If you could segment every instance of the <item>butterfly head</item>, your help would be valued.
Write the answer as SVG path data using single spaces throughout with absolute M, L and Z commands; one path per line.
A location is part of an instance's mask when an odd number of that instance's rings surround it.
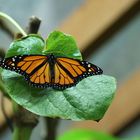
M 49 53 L 49 58 L 53 60 L 55 57 L 52 53 L 50 55 Z

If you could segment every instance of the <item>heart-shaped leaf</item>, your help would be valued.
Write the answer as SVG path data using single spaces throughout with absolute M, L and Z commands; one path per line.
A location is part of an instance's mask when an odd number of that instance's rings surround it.
M 16 40 L 12 43 L 11 44 L 7 52 L 6 53 L 6 57 L 8 57 L 16 55 L 32 54 L 42 54 L 43 48 L 44 50 L 45 43 L 44 41 L 40 36 L 36 35 L 32 34 L 34 35 L 28 35 L 28 36 L 21 39 Z
M 59 56 L 63 56 L 77 59 L 81 60 L 82 58 L 80 51 L 77 47 L 76 41 L 74 39 L 71 35 L 68 35 L 63 33 L 59 31 L 55 31 L 51 33 L 50 34 L 46 42 L 46 44 L 44 52 L 46 54 L 50 53 L 54 53 Z
M 27 84 L 22 76 L 16 73 L 7 70 L 3 70 L 2 77 L 9 95 L 14 101 L 33 113 L 43 116 L 58 117 L 66 119 L 79 120 L 100 120 L 103 116 L 111 102 L 113 98 L 116 88 L 116 83 L 114 78 L 109 76 L 102 75 L 98 76 L 92 76 L 87 78 L 83 80 L 75 87 L 69 88 L 65 90 L 61 91 L 50 89 L 41 89 L 32 87 Z M 81 54 L 76 45 L 74 45 L 72 37 L 64 34 L 60 32 L 55 32 L 51 34 L 47 41 L 48 47 L 44 49 L 45 44 L 42 38 L 36 35 L 30 35 L 25 38 L 15 41 L 11 45 L 7 53 L 7 57 L 16 55 L 29 54 L 45 54 L 52 53 L 58 56 L 58 51 L 61 52 L 62 50 L 62 56 L 64 56 L 81 59 Z M 69 49 L 65 49 L 65 43 L 60 44 L 59 40 L 66 40 L 67 46 L 72 47 Z M 58 41 L 58 46 L 56 45 Z

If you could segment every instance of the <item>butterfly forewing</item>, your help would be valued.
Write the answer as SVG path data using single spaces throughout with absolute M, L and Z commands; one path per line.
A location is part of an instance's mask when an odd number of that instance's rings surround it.
M 102 74 L 102 70 L 97 66 L 90 63 L 86 61 L 80 61 L 75 59 L 67 58 L 57 58 L 57 61 L 62 68 L 63 70 L 64 68 L 67 72 L 69 76 L 70 75 L 75 81 L 75 82 L 80 80 L 86 77 L 93 75 Z
M 79 71 L 78 71 L 79 68 L 77 67 L 81 65 L 80 64 L 78 61 L 72 59 L 64 58 L 58 58 L 57 61 L 61 66 L 62 67 L 66 69 L 70 74 L 68 75 L 71 75 L 73 77 L 77 77 L 78 76 L 78 72 L 79 74 L 81 70 Z M 73 68 L 75 67 L 78 68 L 78 69 Z
M 8 58 L 6 58 L 4 59 L 2 64 L 4 64 L 1 66 L 7 69 L 11 69 L 9 70 L 17 71 L 17 69 L 19 73 L 22 72 L 28 73 L 29 74 L 35 69 L 39 66 L 45 61 L 46 61 L 47 57 L 45 56 L 36 56 L 36 59 L 35 56 L 29 56 L 23 55 L 25 56 L 16 56 Z
M 49 75 L 49 69 L 48 71 L 49 64 L 47 63 L 48 57 L 43 55 L 26 55 L 20 56 L 21 55 L 12 57 L 9 58 L 5 58 L 3 61 L 2 66 L 3 68 L 18 72 L 20 74 L 24 75 L 26 79 L 27 80 L 34 85 L 37 86 L 44 84 L 46 84 L 50 82 L 49 77 L 50 73 Z

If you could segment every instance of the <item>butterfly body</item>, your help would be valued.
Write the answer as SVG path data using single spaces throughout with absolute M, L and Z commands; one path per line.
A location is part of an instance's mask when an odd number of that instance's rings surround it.
M 50 66 L 51 80 L 52 81 L 53 81 L 55 77 L 54 66 L 56 62 L 56 59 L 53 54 L 49 54 L 51 55 L 48 55 L 48 62 Z
M 54 55 L 54 54 L 51 54 L 47 55 L 20 55 L 7 58 L 4 59 L 0 61 L 0 66 L 5 69 L 9 70 L 14 71 L 24 76 L 26 81 L 31 85 L 35 87 L 42 88 L 52 87 L 52 88 L 60 90 L 63 90 L 70 87 L 74 86 L 80 81 L 85 78 L 89 76 L 102 74 L 103 72 L 99 67 L 93 64 L 86 61 L 82 61 L 75 59 L 64 57 L 60 57 Z

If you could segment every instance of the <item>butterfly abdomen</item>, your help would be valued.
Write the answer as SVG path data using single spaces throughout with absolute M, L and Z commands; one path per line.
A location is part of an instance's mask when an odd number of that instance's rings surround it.
M 53 84 L 55 77 L 54 66 L 56 62 L 56 60 L 54 59 L 56 59 L 53 54 L 49 54 L 51 55 L 48 55 L 48 62 L 50 67 L 48 68 L 50 69 L 51 81 Z

